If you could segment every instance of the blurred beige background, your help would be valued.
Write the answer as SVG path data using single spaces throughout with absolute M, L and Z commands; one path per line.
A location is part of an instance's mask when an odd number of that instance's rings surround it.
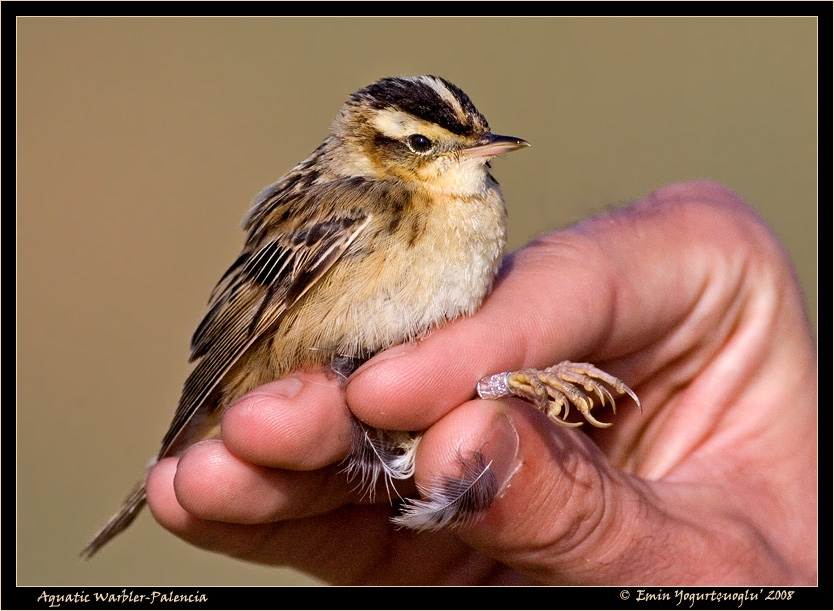
M 145 513 L 132 529 L 88 563 L 77 559 L 78 549 L 118 505 L 158 443 L 172 415 L 185 374 L 188 343 L 211 288 L 243 244 L 239 223 L 255 193 L 307 155 L 326 134 L 332 117 L 351 92 L 385 75 L 433 73 L 448 77 L 468 93 L 496 131 L 527 138 L 534 147 L 493 165 L 508 200 L 513 248 L 536 235 L 645 194 L 665 183 L 695 178 L 720 180 L 747 197 L 773 226 L 795 261 L 815 322 L 817 293 L 816 24 L 813 19 L 449 19 L 328 18 L 30 19 L 18 20 L 18 222 L 17 580 L 19 585 L 220 585 L 315 583 L 291 571 L 256 567 L 195 550 L 166 533 Z

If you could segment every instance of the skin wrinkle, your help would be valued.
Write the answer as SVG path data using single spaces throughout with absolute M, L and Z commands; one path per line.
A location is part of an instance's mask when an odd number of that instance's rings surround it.
M 632 439 L 627 447 L 613 443 L 607 443 L 608 430 L 595 433 L 595 438 L 602 449 L 610 453 L 610 460 L 620 468 L 629 473 L 643 477 L 647 477 L 649 470 L 646 466 L 649 457 L 641 450 L 652 447 L 652 440 L 657 437 L 656 431 L 658 421 L 664 415 L 659 415 L 652 418 L 638 419 L 617 428 L 624 428 L 629 427 L 627 431 L 613 431 L 609 434 Z M 644 391 L 641 395 L 643 401 L 650 406 L 663 406 L 669 413 L 673 412 L 681 394 L 685 390 L 686 384 L 682 382 L 678 385 L 669 387 L 662 396 L 656 392 L 650 394 Z M 647 412 L 657 413 L 661 411 L 656 407 L 650 407 Z M 617 446 L 618 450 L 609 450 L 609 446 Z M 670 363 L 668 367 L 673 367 L 675 363 Z
M 745 283 L 747 263 L 743 260 L 740 265 L 733 266 L 735 273 L 723 279 L 735 282 L 736 288 L 727 289 L 716 284 L 715 280 L 705 276 L 698 295 L 693 301 L 693 305 L 682 319 L 675 324 L 676 328 L 688 330 L 686 336 L 682 336 L 681 343 L 692 347 L 677 357 L 658 373 L 665 378 L 669 379 L 669 370 L 688 361 L 695 363 L 700 360 L 697 355 L 704 352 L 715 354 L 711 361 L 703 363 L 695 372 L 686 372 L 685 379 L 698 379 L 722 353 L 723 349 L 713 353 L 710 349 L 711 343 L 704 340 L 708 337 L 733 337 L 733 331 L 739 324 L 738 316 L 744 311 L 745 297 L 749 292 L 741 290 Z M 691 322 L 699 316 L 701 312 L 721 311 L 730 314 L 724 316 L 717 331 L 706 319 L 702 325 L 695 325 Z M 678 395 L 676 410 L 672 410 L 671 399 L 659 402 L 656 397 L 650 397 L 646 404 L 665 405 L 664 411 L 671 416 L 671 412 L 679 413 L 681 401 L 685 401 L 686 397 Z M 735 297 L 730 304 L 716 305 L 710 301 L 706 287 L 712 287 L 711 293 Z M 658 478 L 670 469 L 669 465 L 659 472 L 656 466 L 647 470 L 641 469 L 641 475 Z M 701 341 L 693 345 L 690 338 L 699 326 L 708 328 L 710 333 L 698 336 Z M 691 439 L 688 443 L 690 450 L 686 453 L 679 455 L 676 462 L 684 460 L 688 454 L 697 451 L 698 441 Z M 661 417 L 652 422 L 652 428 L 660 431 L 667 417 Z M 719 402 L 714 409 L 717 413 L 711 428 L 715 429 L 722 414 Z M 713 264 L 705 266 L 705 269 L 729 269 L 726 265 L 717 266 Z M 702 429 L 700 438 L 704 439 L 709 435 L 710 429 Z M 640 436 L 641 440 L 651 433 L 644 428 Z M 687 437 L 692 437 L 693 431 L 689 430 L 684 432 Z M 675 345 L 666 336 L 667 344 Z M 637 384 L 638 391 L 644 390 Z M 643 457 L 643 465 L 648 457 Z M 679 420 L 686 421 L 686 417 Z
M 629 548 L 630 567 L 634 575 L 633 582 L 655 583 L 658 574 L 670 574 L 674 572 L 674 555 L 651 553 L 655 549 L 673 549 L 675 543 L 680 543 L 680 534 L 675 532 L 670 524 L 671 520 L 663 508 L 663 499 L 647 490 L 646 496 L 652 500 L 638 504 L 638 511 L 633 515 L 645 517 L 638 523 L 656 525 L 649 531 L 644 528 L 638 536 L 631 537 L 632 544 Z M 657 562 L 663 562 L 662 566 L 658 566 Z
M 643 428 L 643 433 L 638 440 L 640 447 L 649 448 L 648 452 L 641 455 L 640 468 L 634 473 L 648 479 L 655 480 L 672 476 L 675 466 L 698 452 L 703 442 L 720 427 L 723 411 L 716 402 L 713 408 L 716 416 L 709 420 L 704 419 L 701 401 L 689 408 L 689 396 L 698 394 L 692 387 L 691 383 L 684 383 L 669 390 L 675 391 L 663 403 L 656 403 L 658 416 Z M 659 373 L 668 375 L 669 370 L 686 363 L 696 363 L 697 367 L 694 373 L 683 377 L 690 379 L 705 375 L 713 363 L 712 359 L 699 365 L 695 356 L 703 352 L 702 347 L 695 346 L 681 355 Z M 663 431 L 668 441 L 674 436 L 669 430 L 670 425 L 678 434 L 678 450 L 673 458 L 666 449 L 666 454 L 658 459 L 651 450 L 658 435 L 655 431 Z M 675 426 L 680 420 L 681 409 L 697 409 L 700 413 L 698 418 L 689 420 L 683 419 L 689 426 Z M 695 428 L 691 425 L 695 422 L 700 422 L 703 426 Z
M 699 354 L 707 354 L 712 356 L 702 363 L 695 372 L 687 375 L 688 379 L 698 380 L 697 385 L 688 384 L 678 396 L 673 409 L 671 405 L 665 405 L 663 410 L 669 415 L 654 422 L 656 430 L 663 425 L 668 428 L 669 423 L 663 421 L 675 414 L 676 419 L 682 410 L 695 409 L 700 413 L 697 418 L 682 417 L 677 420 L 689 423 L 685 429 L 679 426 L 674 428 L 685 436 L 680 441 L 686 440 L 673 460 L 669 455 L 664 457 L 665 467 L 661 468 L 657 463 L 651 468 L 643 470 L 640 474 L 651 479 L 673 476 L 675 465 L 682 463 L 692 456 L 698 453 L 706 440 L 714 440 L 715 431 L 722 429 L 729 410 L 725 409 L 726 403 L 731 403 L 736 393 L 729 387 L 719 395 L 715 392 L 734 377 L 720 374 L 722 364 L 728 360 L 729 342 L 739 343 L 739 329 L 745 325 L 744 315 L 750 318 L 748 308 L 750 291 L 745 290 L 745 278 L 750 277 L 745 272 L 746 265 L 742 265 L 738 273 L 733 276 L 734 288 L 720 290 L 720 294 L 732 296 L 731 302 L 716 307 L 703 292 L 697 302 L 698 306 L 692 310 L 691 317 L 695 318 L 699 309 L 710 311 L 721 311 L 727 313 L 718 323 L 718 327 L 709 337 L 721 338 L 721 347 L 713 348 L 710 340 L 702 334 L 700 342 L 695 342 L 690 350 L 678 358 L 697 363 L 702 360 Z M 699 402 L 690 406 L 689 396 L 699 397 L 699 386 L 705 384 L 705 376 L 720 378 L 720 384 L 711 386 L 711 409 Z M 760 363 L 760 352 L 736 348 L 746 354 L 756 354 L 758 361 L 747 358 L 737 362 L 743 363 L 748 370 L 756 368 Z M 745 384 L 745 375 L 734 371 L 735 385 Z M 692 328 L 693 324 L 683 320 L 681 328 Z M 705 407 L 713 414 L 706 419 Z M 692 423 L 701 422 L 701 427 L 693 427 Z M 711 374 L 717 368 L 719 375 Z M 715 286 L 714 279 L 709 286 Z M 720 399 L 726 395 L 726 402 Z
M 693 320 L 708 286 L 708 279 L 705 275 L 689 307 L 669 322 L 670 331 L 661 333 L 662 341 L 658 340 L 652 345 L 647 344 L 639 348 L 646 354 L 627 370 L 629 379 L 637 377 L 637 381 L 633 386 L 644 403 L 643 418 L 632 418 L 615 427 L 588 431 L 589 435 L 603 448 L 610 446 L 609 440 L 631 437 L 630 448 L 620 447 L 619 452 L 610 456 L 612 461 L 628 471 L 645 477 L 647 472 L 639 466 L 648 458 L 639 452 L 639 448 L 653 448 L 654 431 L 661 429 L 667 418 L 671 418 L 676 404 L 694 376 L 701 370 L 703 366 L 685 367 L 685 363 L 692 363 L 697 347 L 689 345 L 690 330 L 676 342 L 673 334 L 675 329 L 688 329 L 688 320 Z M 653 370 L 653 378 L 664 380 L 666 387 L 663 395 L 658 394 L 658 390 L 651 379 L 640 378 L 640 371 Z M 687 346 L 682 352 L 674 348 L 678 345 Z M 673 383 L 674 378 L 681 381 L 677 384 Z M 627 456 L 628 462 L 623 462 Z
M 596 490 L 594 496 L 597 503 L 579 512 L 568 524 L 564 524 L 544 538 L 530 541 L 526 540 L 519 550 L 523 552 L 523 560 L 512 565 L 538 579 L 559 579 L 556 575 L 544 574 L 535 567 L 553 564 L 546 559 L 556 560 L 556 566 L 570 566 L 572 557 L 577 555 L 582 556 L 582 550 L 587 544 L 588 538 L 592 536 L 605 514 L 605 496 Z M 578 480 L 568 475 L 567 479 L 572 480 L 567 493 L 559 494 L 557 499 L 553 499 L 554 489 L 550 490 L 545 497 L 551 499 L 542 503 L 540 507 L 575 506 L 576 499 L 585 500 L 586 493 L 583 489 L 577 492 Z M 531 521 L 531 523 L 543 523 L 540 517 Z M 581 488 L 587 488 L 584 484 Z
M 610 499 L 603 504 L 607 510 L 603 517 L 608 532 L 602 534 L 608 548 L 608 562 L 602 561 L 605 568 L 614 567 L 623 557 L 627 558 L 632 580 L 644 580 L 650 583 L 655 576 L 654 568 L 641 566 L 650 555 L 647 550 L 663 548 L 662 544 L 658 545 L 658 538 L 665 536 L 666 531 L 656 525 L 665 521 L 665 514 L 660 508 L 663 501 L 648 484 L 638 478 L 612 471 L 610 479 L 603 477 L 604 499 Z M 597 583 L 603 582 L 597 574 L 592 576 Z M 649 531 L 644 526 L 648 524 L 653 524 Z M 590 542 L 592 550 L 599 547 Z
M 729 553 L 735 560 L 726 564 L 725 573 L 717 578 L 713 578 L 713 582 L 720 584 L 725 583 L 732 583 L 735 576 L 735 567 L 744 567 L 746 572 L 752 570 L 758 573 L 766 566 L 761 557 L 761 549 L 751 549 L 749 540 L 746 536 L 739 533 L 741 526 L 738 522 L 726 519 L 722 512 L 717 512 L 708 530 L 704 525 L 680 516 L 675 517 L 677 524 L 689 529 L 693 532 L 693 540 L 697 541 L 703 561 L 692 563 L 701 570 L 697 573 L 700 579 L 711 576 L 708 568 L 710 559 L 720 548 L 725 554 Z M 770 581 L 760 574 L 761 583 L 766 583 Z M 680 571 L 679 567 L 673 574 Z
M 646 582 L 650 582 L 657 569 L 649 565 L 656 560 L 655 554 L 649 553 L 653 549 L 665 549 L 671 530 L 667 525 L 668 519 L 663 506 L 664 500 L 655 490 L 637 477 L 627 476 L 626 480 L 634 483 L 640 488 L 640 492 L 629 500 L 628 504 L 633 510 L 625 513 L 632 519 L 632 524 L 624 524 L 620 533 L 626 533 L 626 539 L 620 541 L 623 548 L 630 551 L 630 565 L 636 577 L 642 574 L 646 576 Z M 649 530 L 645 529 L 646 524 L 656 525 Z M 636 550 L 646 550 L 645 554 Z
M 747 514 L 728 505 L 734 496 L 726 493 L 728 485 L 738 492 L 739 488 L 717 476 L 715 486 L 706 487 L 700 482 L 694 490 L 689 483 L 659 482 L 652 486 L 664 491 L 660 499 L 668 499 L 662 506 L 658 506 L 663 522 L 671 525 L 667 532 L 676 533 L 675 537 L 690 536 L 685 548 L 691 551 L 698 551 L 691 564 L 706 569 L 697 574 L 713 583 L 735 583 L 746 574 L 722 573 L 718 580 L 709 573 L 710 560 L 720 551 L 724 555 L 731 553 L 737 557 L 736 561 L 729 563 L 725 562 L 725 566 L 741 567 L 748 571 L 753 567 L 760 567 L 752 572 L 757 573 L 757 583 L 782 583 L 769 581 L 776 578 L 759 573 L 769 565 L 761 559 L 760 550 L 751 547 L 749 534 L 754 534 L 757 539 L 762 536 L 758 529 L 751 530 Z M 711 520 L 693 520 L 687 508 L 693 504 L 705 507 L 714 507 Z M 701 583 L 693 580 L 694 574 L 682 574 L 677 578 L 685 578 L 691 583 Z M 669 572 L 668 581 L 675 580 L 679 570 Z M 674 498 L 678 499 L 682 504 L 670 502 Z M 741 521 L 738 516 L 745 516 Z M 676 547 L 680 542 L 674 541 Z M 741 486 L 746 487 L 743 480 Z
M 581 438 L 582 434 L 576 431 L 550 430 L 551 426 L 542 415 L 525 405 L 519 405 L 515 415 L 526 420 L 525 427 L 533 426 L 541 430 L 547 450 L 551 454 L 553 462 L 560 465 L 558 480 L 546 479 L 526 488 L 535 495 L 528 501 L 529 506 L 539 508 L 538 512 L 550 512 L 551 508 L 568 505 L 571 499 L 577 496 L 576 491 L 578 486 L 588 487 L 584 483 L 591 475 L 595 480 L 596 474 L 591 471 L 579 472 L 587 465 L 581 456 L 587 453 L 586 441 Z M 516 523 L 518 531 L 528 535 L 519 537 L 519 544 L 528 550 L 531 543 L 528 539 L 537 540 L 541 529 L 541 515 L 531 515 L 527 517 L 531 528 L 525 528 L 525 522 Z M 556 540 L 564 540 L 576 525 L 572 523 L 559 528 L 552 538 Z M 532 450 L 521 447 L 521 460 L 526 463 L 534 462 L 538 459 L 534 454 L 526 458 Z M 543 548 L 552 545 L 554 541 L 541 542 Z M 540 545 L 534 542 L 534 547 Z
M 769 463 L 756 458 L 744 460 L 749 464 L 749 469 L 743 469 L 743 476 L 737 471 L 727 470 L 724 462 L 720 458 L 720 453 L 728 451 L 722 447 L 732 447 L 737 454 L 744 451 L 744 445 L 740 445 L 739 449 L 734 449 L 739 445 L 738 440 L 743 444 L 746 439 L 757 436 L 756 432 L 738 431 L 736 428 L 736 434 L 730 438 L 726 436 L 709 446 L 710 456 L 717 455 L 712 465 L 716 481 L 724 481 L 727 487 L 732 487 L 737 493 L 724 500 L 728 502 L 746 498 L 737 491 L 747 488 L 760 497 L 763 502 L 727 507 L 727 521 L 732 524 L 733 518 L 738 514 L 746 516 L 745 521 L 750 522 L 757 516 L 766 520 L 768 515 L 772 516 L 788 499 L 772 498 L 770 491 L 773 486 L 772 480 L 763 476 L 755 477 L 760 472 L 780 473 L 783 456 L 776 454 L 769 457 Z M 793 524 L 795 516 L 789 511 L 782 511 L 783 515 L 781 522 L 785 524 Z M 765 423 L 756 423 L 763 428 L 759 436 L 770 434 L 770 427 Z M 796 557 L 796 553 L 791 553 L 791 548 L 782 547 L 777 553 L 786 554 L 790 557 Z M 781 448 L 783 444 L 779 438 L 774 438 L 773 442 L 774 448 Z M 757 529 L 756 536 L 767 539 L 766 535 Z M 802 583 L 801 575 L 797 572 L 797 583 Z M 738 536 L 739 541 L 744 542 L 744 537 Z M 779 562 L 784 563 L 782 554 Z M 791 474 L 786 474 L 787 479 L 791 478 Z M 703 465 L 703 457 L 699 464 Z
M 609 542 L 614 533 L 621 531 L 622 525 L 617 521 L 621 516 L 616 503 L 611 503 L 612 495 L 609 480 L 597 469 L 589 469 L 588 473 L 592 478 L 580 484 L 578 477 L 571 478 L 571 488 L 565 505 L 572 506 L 583 503 L 583 508 L 576 516 L 568 531 L 560 537 L 561 541 L 551 541 L 549 547 L 551 553 L 570 563 L 571 556 L 583 555 L 583 549 L 593 549 L 595 555 L 600 555 L 601 541 L 605 543 Z M 588 496 L 588 490 L 594 490 L 593 495 Z M 587 468 L 581 461 L 578 467 Z M 612 518 L 612 512 L 619 514 Z M 592 570 L 595 574 L 597 570 L 595 566 Z
M 562 473 L 574 482 L 569 484 L 567 493 L 557 494 L 558 498 L 552 496 L 560 485 L 558 481 L 546 492 L 537 493 L 536 498 L 530 500 L 529 505 L 542 508 L 568 506 L 575 507 L 576 501 L 590 503 L 584 515 L 544 539 L 539 539 L 536 533 L 547 520 L 535 515 L 529 517 L 533 527 L 532 538 L 520 536 L 517 545 L 526 558 L 518 563 L 510 561 L 511 565 L 520 570 L 529 572 L 538 579 L 558 579 L 558 575 L 544 575 L 530 568 L 540 564 L 547 564 L 543 558 L 559 558 L 559 564 L 570 566 L 577 555 L 582 559 L 585 549 L 594 549 L 594 556 L 600 545 L 592 543 L 594 539 L 601 538 L 605 545 L 613 548 L 612 557 L 618 555 L 616 548 L 617 534 L 625 529 L 625 525 L 618 524 L 618 517 L 633 515 L 627 507 L 623 510 L 611 510 L 618 506 L 608 500 L 617 496 L 606 484 L 606 476 L 595 467 L 582 473 L 575 468 L 586 469 L 588 464 L 584 459 L 564 460 L 571 455 L 581 456 L 588 452 L 596 453 L 596 449 L 583 439 L 580 432 L 556 430 L 550 434 L 552 451 L 556 451 L 552 444 L 563 435 L 576 436 L 580 446 L 571 443 L 561 444 L 554 460 L 565 468 Z M 643 514 L 652 503 L 644 495 L 646 491 L 637 497 L 638 509 Z M 619 489 L 620 477 L 613 472 L 607 476 L 614 475 L 615 487 Z M 595 566 L 588 569 L 590 575 L 601 576 L 594 572 L 602 569 Z M 608 524 L 601 536 L 597 528 L 601 524 Z M 517 532 L 524 532 L 524 523 L 516 524 Z M 587 494 L 588 489 L 596 490 L 590 500 Z M 539 420 L 543 417 L 534 412 L 530 415 Z M 631 540 L 624 540 L 623 545 L 628 548 Z M 538 486 L 530 486 L 534 491 Z M 512 542 L 504 542 L 512 547 Z
M 758 558 L 760 563 L 766 567 L 775 562 L 780 566 L 782 571 L 788 573 L 792 572 L 781 553 L 772 545 L 771 540 L 762 533 L 760 528 L 750 522 L 749 518 L 746 514 L 736 513 L 732 513 L 727 520 L 730 524 L 738 524 L 743 532 L 736 538 L 743 548 L 746 557 Z M 765 554 L 768 558 L 768 562 L 764 562 L 761 558 Z
M 651 581 L 652 575 L 639 568 L 644 555 L 642 546 L 657 547 L 657 536 L 662 533 L 655 528 L 649 532 L 633 528 L 632 522 L 647 523 L 645 519 L 640 521 L 637 515 L 654 516 L 658 513 L 654 494 L 637 480 L 629 477 L 624 478 L 637 484 L 637 490 L 632 490 L 627 482 L 615 472 L 604 474 L 598 471 L 597 493 L 585 520 L 572 531 L 573 540 L 556 551 L 558 559 L 555 566 L 582 567 L 581 575 L 574 572 L 570 583 L 611 583 L 607 571 L 621 563 L 627 557 L 631 575 L 629 583 L 644 580 Z M 588 557 L 596 558 L 593 563 L 581 562 Z M 579 498 L 584 497 L 587 503 L 588 495 L 579 493 Z M 621 493 L 627 494 L 625 500 Z
M 603 361 L 611 350 L 604 348 L 613 334 L 614 322 L 618 320 L 617 313 L 620 309 L 617 305 L 620 299 L 616 277 L 608 268 L 595 262 L 587 260 L 587 253 L 590 252 L 599 257 L 605 256 L 592 247 L 592 242 L 582 230 L 569 230 L 564 234 L 568 239 L 556 240 L 546 237 L 541 242 L 546 245 L 559 247 L 559 268 L 568 268 L 572 267 L 592 269 L 606 269 L 605 273 L 601 275 L 595 273 L 591 285 L 585 290 L 576 291 L 578 294 L 587 296 L 592 305 L 606 304 L 606 307 L 597 307 L 606 314 L 594 317 L 596 327 L 593 334 L 587 334 L 595 339 L 594 343 L 583 346 L 581 354 L 603 354 Z M 578 238 L 579 243 L 574 245 L 573 240 Z M 586 304 L 580 304 L 580 308 Z M 581 223 L 578 227 L 583 228 Z

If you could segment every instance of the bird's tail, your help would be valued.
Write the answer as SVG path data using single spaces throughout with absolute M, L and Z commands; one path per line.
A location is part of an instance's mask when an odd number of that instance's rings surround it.
M 125 500 L 120 508 L 95 535 L 80 552 L 80 556 L 85 559 L 92 557 L 95 553 L 112 539 L 126 529 L 135 519 L 146 504 L 146 489 L 145 478 L 144 475 Z

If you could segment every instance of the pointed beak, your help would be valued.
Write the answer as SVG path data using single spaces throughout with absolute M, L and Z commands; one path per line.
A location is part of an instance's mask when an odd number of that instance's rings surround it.
M 461 154 L 465 157 L 474 158 L 481 157 L 490 158 L 501 154 L 510 152 L 530 145 L 527 141 L 515 137 L 489 134 L 482 138 L 476 145 L 463 150 Z

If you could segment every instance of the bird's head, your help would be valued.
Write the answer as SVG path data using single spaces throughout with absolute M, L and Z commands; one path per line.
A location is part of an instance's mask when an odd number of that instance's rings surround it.
M 386 180 L 402 180 L 427 189 L 452 190 L 465 194 L 476 193 L 483 188 L 489 161 L 492 157 L 529 145 L 524 139 L 492 134 L 488 122 L 463 91 L 447 80 L 434 76 L 384 78 L 354 93 L 342 108 L 333 125 L 333 135 L 341 154 L 333 160 L 342 175 L 361 175 Z

